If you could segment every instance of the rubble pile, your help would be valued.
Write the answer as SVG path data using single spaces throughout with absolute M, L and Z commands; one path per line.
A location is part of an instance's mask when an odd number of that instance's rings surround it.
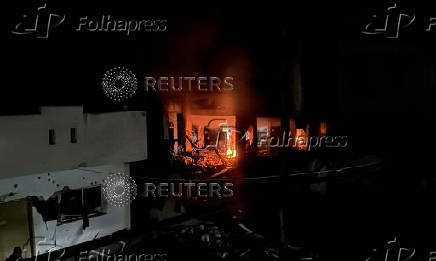
M 231 163 L 223 157 L 218 155 L 215 151 L 211 150 L 204 150 L 195 152 L 190 155 L 186 155 L 176 156 L 176 160 L 181 162 L 184 166 L 194 172 L 201 173 L 207 173 L 211 174 L 222 170 L 226 168 L 231 167 Z
M 197 155 L 196 165 L 201 168 L 203 169 L 207 169 L 211 167 L 224 167 L 225 165 L 221 157 L 217 155 L 218 154 L 214 151 L 199 151 Z
M 196 253 L 192 253 L 193 259 L 197 254 L 207 258 L 207 260 L 279 260 L 280 258 L 278 250 L 264 246 L 264 237 L 251 231 L 247 231 L 243 229 L 238 229 L 237 224 L 233 227 L 227 227 L 219 226 L 212 222 L 205 222 L 198 225 L 181 227 L 170 232 L 167 236 L 171 238 L 170 241 L 176 241 L 176 245 L 181 245 L 183 249 L 188 250 L 194 249 Z

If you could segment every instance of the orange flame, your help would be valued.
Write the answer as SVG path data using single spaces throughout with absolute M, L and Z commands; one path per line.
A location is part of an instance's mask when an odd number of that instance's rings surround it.
M 235 158 L 236 156 L 236 150 L 228 149 L 226 152 L 227 159 L 228 158 Z

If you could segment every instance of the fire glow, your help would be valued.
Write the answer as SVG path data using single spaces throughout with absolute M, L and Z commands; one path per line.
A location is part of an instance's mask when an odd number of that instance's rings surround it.
M 306 150 L 308 149 L 307 142 L 307 138 L 306 133 L 304 129 L 296 129 L 296 138 L 297 140 L 295 148 L 297 150 Z
M 226 153 L 227 158 L 236 158 L 236 151 L 235 149 L 231 150 L 233 149 L 228 149 Z

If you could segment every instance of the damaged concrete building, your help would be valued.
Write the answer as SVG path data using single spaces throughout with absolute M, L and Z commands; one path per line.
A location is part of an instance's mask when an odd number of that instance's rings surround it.
M 101 192 L 103 180 L 113 173 L 122 173 L 129 175 L 129 162 L 147 159 L 146 114 L 142 111 L 131 111 L 94 114 L 83 113 L 83 106 L 66 106 L 62 107 L 40 107 L 40 114 L 5 116 L 0 116 L 0 145 L 0 164 L 2 168 L 0 175 L 0 234 L 9 236 L 0 239 L 0 259 L 5 260 L 16 245 L 23 249 L 23 257 L 27 258 L 47 252 L 54 249 L 61 249 L 106 236 L 118 231 L 130 228 L 130 206 L 113 206 L 104 199 Z

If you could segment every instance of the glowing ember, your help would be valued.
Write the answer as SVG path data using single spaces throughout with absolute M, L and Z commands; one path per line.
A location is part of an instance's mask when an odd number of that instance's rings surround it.
M 296 134 L 295 138 L 296 140 L 296 144 L 295 149 L 298 150 L 307 150 L 307 137 L 304 129 L 296 129 Z
M 326 136 L 327 132 L 327 124 L 326 122 L 322 122 L 320 123 L 319 132 L 319 136 L 321 137 Z
M 236 150 L 228 149 L 226 152 L 227 159 L 228 158 L 235 158 L 236 156 Z

